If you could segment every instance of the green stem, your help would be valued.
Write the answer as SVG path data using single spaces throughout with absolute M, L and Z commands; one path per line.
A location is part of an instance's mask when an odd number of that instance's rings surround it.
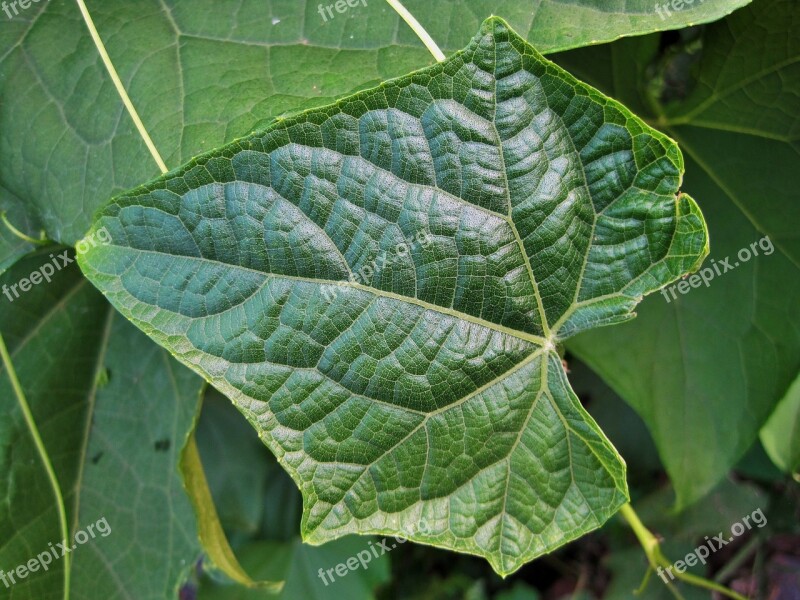
M 400 0 L 386 0 L 389 5 L 397 12 L 418 36 L 426 47 L 438 62 L 444 61 L 446 57 L 432 38 L 417 20 L 403 5 Z
M 0 354 L 13 390 L 16 396 L 31 436 L 44 466 L 57 501 L 57 507 L 62 540 L 67 546 L 69 536 L 65 506 L 60 486 L 46 449 L 19 381 L 2 335 L 0 333 Z M 64 554 L 64 600 L 69 600 L 70 588 L 70 554 Z
M 89 12 L 85 4 L 84 0 L 76 0 L 81 13 L 100 56 L 126 108 L 152 156 L 158 165 L 162 173 L 166 173 L 168 170 L 165 164 L 148 133 L 125 89 L 100 37 Z
M 654 570 L 672 568 L 672 564 L 661 552 L 659 541 L 642 523 L 630 504 L 626 504 L 621 508 L 620 513 L 630 526 L 646 554 L 650 568 Z M 745 597 L 713 581 L 685 572 L 681 573 L 672 569 L 669 573 L 678 579 L 695 586 L 718 592 L 735 600 L 748 600 Z
M 5 210 L 0 215 L 0 219 L 9 230 L 11 233 L 27 242 L 37 245 L 43 245 L 49 243 L 43 231 L 39 240 L 30 236 L 29 236 L 15 227 L 8 219 Z

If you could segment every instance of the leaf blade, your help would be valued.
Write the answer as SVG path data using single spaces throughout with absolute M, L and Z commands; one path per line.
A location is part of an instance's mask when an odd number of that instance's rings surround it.
M 698 264 L 707 253 L 707 237 L 700 210 L 688 196 L 676 197 L 683 164 L 677 146 L 620 106 L 546 61 L 497 17 L 487 21 L 470 45 L 443 63 L 270 126 L 110 202 L 93 227 L 105 227 L 113 243 L 92 248 L 79 259 L 85 273 L 124 315 L 235 401 L 304 492 L 303 535 L 314 544 L 350 533 L 404 533 L 412 539 L 483 556 L 502 574 L 602 524 L 627 498 L 623 461 L 578 402 L 567 381 L 554 344 L 578 330 L 626 318 L 642 296 Z M 564 332 L 553 328 L 580 297 L 589 304 L 575 309 Z M 487 445 L 487 427 L 497 433 Z

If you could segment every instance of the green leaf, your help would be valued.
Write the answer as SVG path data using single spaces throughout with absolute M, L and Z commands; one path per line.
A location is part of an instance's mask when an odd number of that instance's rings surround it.
M 540 595 L 536 589 L 521 581 L 517 581 L 511 589 L 500 592 L 495 596 L 495 600 L 539 600 Z
M 652 116 L 680 144 L 687 156 L 686 187 L 702 198 L 714 251 L 705 269 L 718 265 L 720 276 L 668 302 L 661 294 L 644 301 L 639 319 L 620 327 L 587 333 L 569 342 L 569 347 L 636 409 L 648 425 L 677 492 L 679 507 L 688 505 L 712 489 L 756 440 L 759 430 L 796 375 L 800 366 L 800 329 L 788 325 L 800 321 L 800 251 L 794 225 L 800 221 L 798 153 L 798 74 L 800 39 L 794 34 L 799 14 L 795 3 L 762 1 L 706 28 L 700 40 L 702 51 L 680 98 L 663 107 L 645 90 L 660 91 L 696 50 L 697 41 L 656 63 L 659 39 L 626 40 L 603 49 L 566 54 L 560 62 L 591 78 L 591 82 Z M 754 242 L 760 254 L 743 263 L 737 255 L 742 249 L 751 252 Z M 732 270 L 719 265 L 727 257 Z M 647 76 L 656 70 L 655 85 Z
M 263 0 L 245 0 L 233 16 L 229 7 L 213 0 L 174 2 L 105 0 L 86 3 L 118 73 L 167 165 L 177 165 L 202 152 L 249 132 L 255 123 L 303 106 L 326 103 L 367 83 L 403 73 L 433 60 L 423 46 L 397 46 L 392 35 L 380 38 L 366 26 L 358 31 L 358 39 L 340 38 L 340 31 L 316 26 L 322 19 L 309 20 L 311 31 L 304 31 L 305 4 L 296 0 L 268 3 Z M 96 209 L 109 197 L 155 176 L 158 170 L 127 113 L 101 61 L 74 1 L 53 0 L 36 4 L 0 27 L 0 155 L 5 156 L 0 185 L 21 199 L 29 217 L 41 221 L 51 239 L 71 245 L 86 232 Z M 378 9 L 363 25 L 386 18 Z M 389 18 L 392 33 L 397 27 L 397 17 Z M 308 6 L 309 16 L 316 15 L 316 4 Z
M 460 48 L 485 16 L 496 14 L 508 19 L 509 23 L 543 54 L 612 41 L 625 36 L 632 36 L 714 21 L 749 3 L 752 0 L 718 0 L 714 2 L 688 0 L 675 3 L 682 7 L 678 10 L 671 8 L 672 0 L 627 0 L 623 2 L 610 2 L 606 0 L 541 0 L 534 3 L 514 0 L 451 0 L 444 2 L 431 2 L 427 0 L 409 0 L 404 3 L 442 47 L 452 49 Z M 403 41 L 412 41 L 407 34 Z
M 442 63 L 320 109 L 282 120 L 113 201 L 100 214 L 89 239 L 104 227 L 113 242 L 90 249 L 79 258 L 85 273 L 124 315 L 235 401 L 304 492 L 303 536 L 314 544 L 350 533 L 403 533 L 413 540 L 485 556 L 499 573 L 508 574 L 526 562 L 600 525 L 627 499 L 623 462 L 571 392 L 555 345 L 585 328 L 626 320 L 642 296 L 698 265 L 708 248 L 702 215 L 688 195 L 676 196 L 683 163 L 676 145 L 623 108 L 554 66 L 496 18 L 488 20 L 468 47 Z
M 287 111 L 322 105 L 371 83 L 400 75 L 433 62 L 428 52 L 383 0 L 371 0 L 325 21 L 318 11 L 320 3 L 297 0 L 241 0 L 234 15 L 228 6 L 215 0 L 155 1 L 97 0 L 86 2 L 110 56 L 146 127 L 168 165 L 179 165 L 194 156 L 248 133 L 253 127 Z M 157 175 L 156 167 L 120 100 L 90 38 L 74 1 L 50 0 L 31 6 L 0 27 L 0 154 L 7 158 L 0 173 L 0 185 L 21 199 L 28 218 L 41 221 L 50 239 L 71 245 L 87 231 L 94 211 L 108 198 Z M 654 8 L 666 0 L 628 0 L 611 4 L 606 0 L 547 0 L 533 4 L 516 0 L 414 0 L 407 5 L 444 49 L 457 50 L 467 43 L 483 18 L 495 13 L 504 16 L 543 52 L 608 41 L 613 38 L 714 20 L 750 0 L 718 0 L 694 3 L 662 19 Z
M 177 472 L 178 453 L 192 424 L 202 381 L 177 363 L 117 314 L 72 264 L 55 273 L 50 283 L 41 282 L 12 303 L 1 297 L 0 328 L 63 494 L 70 536 L 94 526 L 94 534 L 71 554 L 71 595 L 74 600 L 119 597 L 160 600 L 173 596 L 200 551 L 196 538 L 193 514 Z M 0 428 L 0 495 L 5 499 L 0 508 L 0 566 L 7 574 L 61 542 L 55 497 L 5 371 L 0 372 L 0 410 L 4 416 Z M 64 558 L 53 561 L 46 572 L 40 568 L 12 585 L 14 599 L 64 598 Z M 12 285 L 52 260 L 47 249 L 17 263 L 0 278 L 0 285 Z M 104 534 L 95 525 L 103 518 L 110 533 Z
M 760 432 L 760 438 L 767 453 L 774 463 L 785 472 L 793 474 L 796 479 L 800 479 L 800 376 L 797 377 L 789 389 L 785 397 L 781 400 Z

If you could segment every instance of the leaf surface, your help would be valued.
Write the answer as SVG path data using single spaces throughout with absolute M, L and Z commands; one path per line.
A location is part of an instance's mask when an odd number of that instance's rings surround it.
M 304 492 L 303 535 L 315 544 L 350 533 L 406 533 L 410 539 L 485 556 L 499 573 L 508 574 L 526 562 L 602 524 L 626 499 L 623 462 L 571 392 L 555 344 L 580 330 L 629 319 L 640 297 L 698 265 L 708 250 L 701 212 L 687 195 L 676 197 L 683 161 L 675 143 L 645 125 L 621 105 L 581 83 L 545 59 L 497 18 L 488 20 L 468 47 L 443 63 L 272 125 L 112 201 L 100 214 L 93 231 L 105 226 L 112 241 L 80 256 L 83 271 L 127 317 L 236 402 Z

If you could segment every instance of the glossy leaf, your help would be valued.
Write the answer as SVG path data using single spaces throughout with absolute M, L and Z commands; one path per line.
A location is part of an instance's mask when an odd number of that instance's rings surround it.
M 55 273 L 50 283 L 41 282 L 12 303 L 0 296 L 0 328 L 62 491 L 71 539 L 79 532 L 88 539 L 69 554 L 72 561 L 70 598 L 77 600 L 116 597 L 159 600 L 175 596 L 178 587 L 200 552 L 191 509 L 177 471 L 178 453 L 191 426 L 202 381 L 169 357 L 110 307 L 73 264 Z M 13 583 L 8 574 L 62 541 L 57 516 L 57 503 L 5 371 L 0 364 L 0 473 L 0 494 L 4 500 L 0 507 L 0 565 L 10 586 L 0 585 L 0 596 L 21 599 L 64 598 L 64 559 L 54 560 L 46 571 L 40 568 Z M 0 284 L 10 286 L 52 260 L 46 250 L 19 262 L 0 278 Z M 103 530 L 95 524 L 105 518 Z
M 640 297 L 698 265 L 708 250 L 702 215 L 688 195 L 676 196 L 683 165 L 677 146 L 619 105 L 555 67 L 497 18 L 488 20 L 468 47 L 447 61 L 328 106 L 285 119 L 114 200 L 100 214 L 90 237 L 104 227 L 114 242 L 91 249 L 80 258 L 85 273 L 123 314 L 236 402 L 304 492 L 303 535 L 314 544 L 350 533 L 403 533 L 414 540 L 485 556 L 499 573 L 508 574 L 526 562 L 600 525 L 627 499 L 623 462 L 573 395 L 554 346 L 580 330 L 629 319 Z
M 658 64 L 659 39 L 629 40 L 590 52 L 582 51 L 562 56 L 563 65 L 574 66 L 594 84 L 640 110 L 679 142 L 688 159 L 685 186 L 702 198 L 712 241 L 712 255 L 703 267 L 720 270 L 709 283 L 666 298 L 660 294 L 644 301 L 638 319 L 622 326 L 588 333 L 569 342 L 569 348 L 604 378 L 645 419 L 677 491 L 680 507 L 693 503 L 715 486 L 755 441 L 761 427 L 800 369 L 800 250 L 795 226 L 800 220 L 798 155 L 800 56 L 800 12 L 796 3 L 764 0 L 708 27 L 693 47 L 700 58 L 680 86 L 683 95 L 662 106 L 652 93 L 664 90 L 664 76 L 674 76 L 690 49 L 678 48 L 679 53 Z

